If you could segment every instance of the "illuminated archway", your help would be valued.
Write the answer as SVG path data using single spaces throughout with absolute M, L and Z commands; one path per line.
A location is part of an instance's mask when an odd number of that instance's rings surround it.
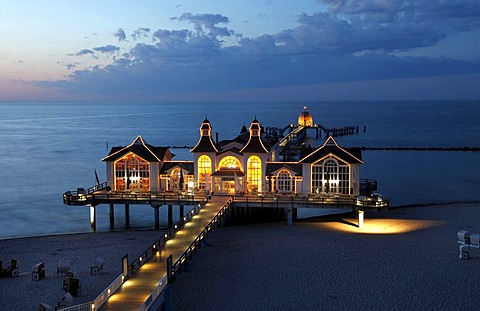
M 210 157 L 206 155 L 201 155 L 203 156 L 200 156 L 197 163 L 198 163 L 198 185 L 199 189 L 206 189 L 206 183 L 212 172 L 212 162 Z
M 149 163 L 145 160 L 139 157 L 132 153 L 131 153 L 115 162 L 115 190 L 134 190 L 149 191 L 150 187 L 149 168 Z
M 251 192 L 262 191 L 262 164 L 261 159 L 257 156 L 253 156 L 249 157 L 247 161 L 247 182 L 248 192 Z
M 350 194 L 350 182 L 349 177 L 350 173 L 350 169 L 349 165 L 331 156 L 330 156 L 312 166 L 312 192 L 321 193 L 319 192 L 329 193 Z
M 236 157 L 232 156 L 226 156 L 220 161 L 219 165 L 219 169 L 241 169 L 241 164 L 239 160 Z

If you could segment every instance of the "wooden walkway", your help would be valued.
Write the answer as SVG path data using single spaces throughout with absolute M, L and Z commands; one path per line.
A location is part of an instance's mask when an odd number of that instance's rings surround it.
M 197 215 L 184 226 L 174 237 L 167 241 L 164 249 L 162 249 L 162 262 L 150 262 L 143 265 L 134 275 L 130 277 L 116 293 L 112 295 L 104 305 L 98 310 L 138 310 L 147 299 L 159 282 L 166 274 L 166 259 L 171 253 L 173 262 L 177 261 L 183 253 L 212 220 L 228 201 L 231 197 L 223 197 L 213 196 L 211 200 L 201 209 Z

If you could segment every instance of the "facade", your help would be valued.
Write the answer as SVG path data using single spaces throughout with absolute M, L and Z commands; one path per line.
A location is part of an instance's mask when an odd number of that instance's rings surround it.
M 274 156 L 279 145 L 278 141 L 273 141 L 266 136 L 259 121 L 255 118 L 248 129 L 244 126 L 237 137 L 233 139 L 214 142 L 212 138 L 212 127 L 209 120 L 205 118 L 200 127 L 199 141 L 190 151 L 193 155 L 193 161 L 172 161 L 173 156 L 166 147 L 156 147 L 148 145 L 140 135 L 127 147 L 113 147 L 108 156 L 103 159 L 107 166 L 107 183 L 113 191 L 197 191 L 209 193 L 234 195 L 266 193 L 285 194 L 311 194 L 341 196 L 358 196 L 360 191 L 359 168 L 362 163 L 361 150 L 340 147 L 332 137 L 328 137 L 320 148 L 301 148 L 298 158 L 293 161 L 275 161 Z M 314 120 L 305 108 L 298 120 L 300 126 L 311 126 Z
M 141 136 L 138 136 L 131 144 L 125 147 L 121 146 L 112 148 L 108 156 L 102 159 L 106 164 L 106 169 L 107 185 L 114 191 L 150 192 L 159 191 L 179 191 L 188 189 L 189 183 L 193 189 L 193 161 L 172 161 L 173 155 L 167 147 L 157 147 L 147 144 Z

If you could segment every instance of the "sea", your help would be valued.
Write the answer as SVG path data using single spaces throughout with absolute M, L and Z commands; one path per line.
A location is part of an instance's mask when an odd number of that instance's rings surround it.
M 284 127 L 289 124 L 295 124 L 305 105 L 317 124 L 330 128 L 345 126 L 359 126 L 359 133 L 352 135 L 335 137 L 338 144 L 345 147 L 392 148 L 446 148 L 441 151 L 364 150 L 360 177 L 378 180 L 378 193 L 390 200 L 392 206 L 463 202 L 480 204 L 480 151 L 445 151 L 450 148 L 480 148 L 480 101 L 319 101 L 315 102 L 253 102 L 247 103 L 197 102 L 183 103 L 119 102 L 17 103 L 0 103 L 0 239 L 16 237 L 85 232 L 90 232 L 89 208 L 63 205 L 62 195 L 65 191 L 94 186 L 96 170 L 101 181 L 105 181 L 105 163 L 100 160 L 107 155 L 112 146 L 127 146 L 140 134 L 149 145 L 170 146 L 176 160 L 193 160 L 188 148 L 175 147 L 193 147 L 199 139 L 199 127 L 205 118 L 209 119 L 220 140 L 235 138 L 243 125 L 249 126 L 255 117 L 264 127 Z M 153 209 L 147 205 L 130 207 L 130 230 L 152 229 L 154 225 Z M 109 231 L 109 207 L 100 205 L 97 209 L 97 231 Z M 123 208 L 116 206 L 115 230 L 125 230 Z M 161 225 L 166 226 L 166 212 L 161 207 Z M 323 136 L 313 142 L 320 145 L 326 140 Z

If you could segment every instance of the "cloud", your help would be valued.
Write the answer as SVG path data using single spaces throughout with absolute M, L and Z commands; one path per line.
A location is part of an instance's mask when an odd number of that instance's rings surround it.
M 142 38 L 148 37 L 148 36 L 150 32 L 150 28 L 142 28 L 140 27 L 136 30 L 135 30 L 131 36 L 134 41 L 135 41 Z
M 178 17 L 173 17 L 172 20 L 186 21 L 193 24 L 194 28 L 197 33 L 201 35 L 206 34 L 212 37 L 228 37 L 234 33 L 226 27 L 218 27 L 217 24 L 225 24 L 229 23 L 229 18 L 220 14 L 197 14 L 185 13 Z
M 113 36 L 117 38 L 118 40 L 118 42 L 124 41 L 128 41 L 126 39 L 126 35 L 125 31 L 121 28 L 119 28 L 114 34 L 113 32 Z
M 252 38 L 245 37 L 228 28 L 229 18 L 219 14 L 194 14 L 186 13 L 171 19 L 190 24 L 192 29 L 167 30 L 162 28 L 152 32 L 147 28 L 136 29 L 134 40 L 151 36 L 153 44 L 137 43 L 105 66 L 100 66 L 74 71 L 64 79 L 56 81 L 41 81 L 36 84 L 46 87 L 57 87 L 71 93 L 112 94 L 126 94 L 153 97 L 168 93 L 211 92 L 256 88 L 288 87 L 319 83 L 336 83 L 385 79 L 396 79 L 480 72 L 480 62 L 455 60 L 444 57 L 400 57 L 395 53 L 433 45 L 449 35 L 480 28 L 480 2 L 461 0 L 451 3 L 445 0 L 418 1 L 344 0 L 319 0 L 329 8 L 324 12 L 299 15 L 297 27 Z M 111 53 L 120 51 L 119 47 L 108 45 L 84 51 Z M 120 28 L 114 36 L 120 41 L 126 40 L 125 32 Z
M 93 48 L 94 51 L 104 53 L 111 53 L 119 51 L 120 49 L 119 47 L 111 45 L 109 45 L 105 46 L 97 47 Z
M 77 56 L 90 55 L 92 55 L 94 54 L 94 51 L 89 49 L 83 49 L 73 55 Z

